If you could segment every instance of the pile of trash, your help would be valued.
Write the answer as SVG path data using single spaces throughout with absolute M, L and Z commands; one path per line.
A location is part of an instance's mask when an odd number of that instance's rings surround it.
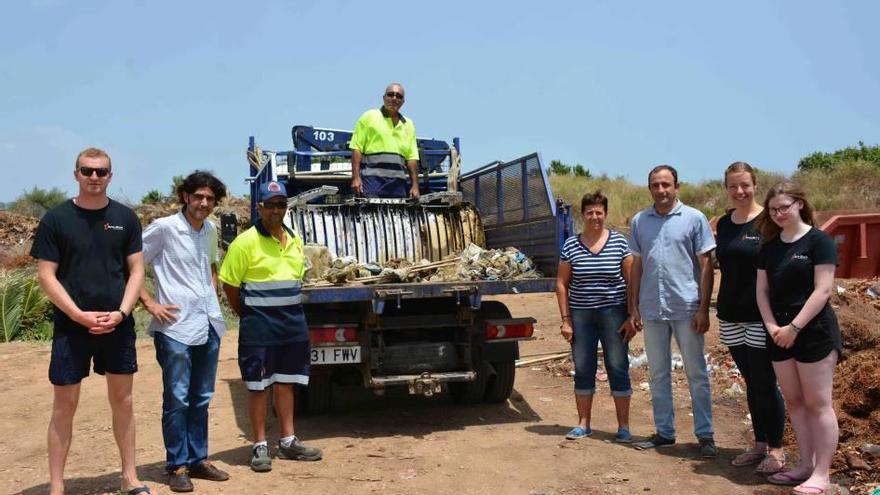
M 40 220 L 34 217 L 18 214 L 10 211 L 0 210 L 0 246 L 8 247 L 22 245 L 33 237 Z
M 538 278 L 542 276 L 531 260 L 516 248 L 507 248 L 503 250 L 484 249 L 472 243 L 458 255 L 448 257 L 440 261 L 433 262 L 424 259 L 414 263 L 405 259 L 393 259 L 381 264 L 360 262 L 353 256 L 335 256 L 325 246 L 310 244 L 305 246 L 305 253 L 307 260 L 306 280 L 313 284 L 382 283 L 452 282 L 456 281 L 499 280 L 516 280 Z

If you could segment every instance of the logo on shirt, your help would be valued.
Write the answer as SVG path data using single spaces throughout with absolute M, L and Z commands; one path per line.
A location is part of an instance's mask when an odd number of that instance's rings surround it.
M 794 260 L 802 260 L 809 261 L 810 258 L 807 256 L 803 254 L 794 254 L 791 259 Z
M 741 238 L 742 240 L 747 241 L 759 241 L 761 240 L 761 236 L 756 234 L 752 234 L 746 233 Z
M 123 231 L 124 227 L 120 225 L 113 225 L 108 222 L 103 225 L 105 231 L 111 231 L 109 230 L 119 231 Z

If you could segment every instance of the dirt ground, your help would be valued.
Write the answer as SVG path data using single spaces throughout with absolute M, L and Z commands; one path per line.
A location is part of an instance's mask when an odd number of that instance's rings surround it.
M 342 391 L 350 399 L 327 415 L 298 418 L 296 431 L 307 443 L 324 449 L 324 460 L 314 463 L 274 460 L 272 472 L 260 475 L 249 470 L 250 446 L 244 401 L 246 392 L 240 380 L 236 360 L 236 332 L 229 333 L 222 345 L 216 395 L 210 406 L 210 459 L 232 475 L 224 484 L 195 480 L 196 493 L 252 494 L 310 493 L 467 494 L 594 494 L 613 493 L 773 494 L 790 492 L 767 484 L 749 468 L 731 468 L 730 459 L 749 445 L 751 437 L 744 395 L 723 392 L 731 382 L 723 364 L 713 372 L 714 424 L 721 455 L 715 460 L 700 460 L 692 430 L 690 403 L 683 371 L 675 371 L 676 418 L 679 444 L 667 450 L 641 452 L 611 441 L 617 426 L 606 382 L 600 382 L 593 412 L 593 438 L 566 442 L 562 436 L 577 421 L 570 375 L 550 372 L 542 365 L 518 368 L 513 399 L 501 405 L 455 406 L 446 395 L 427 398 L 406 396 L 365 397 L 358 390 Z M 52 396 L 47 378 L 50 344 L 14 343 L 0 346 L 0 370 L 7 378 L 0 383 L 0 454 L 0 493 L 44 494 L 47 489 L 45 441 Z M 113 441 L 103 379 L 94 375 L 84 381 L 66 473 L 68 493 L 114 493 L 119 483 L 118 457 Z M 140 370 L 135 379 L 139 474 L 157 493 L 167 494 L 161 428 L 161 382 L 151 340 L 142 338 L 138 344 Z M 520 346 L 523 356 L 567 349 L 558 334 L 558 314 L 553 294 L 501 296 L 516 316 L 535 316 L 539 321 L 535 339 Z M 652 433 L 653 428 L 645 368 L 633 369 L 632 431 L 638 438 Z M 713 327 L 706 347 L 718 357 L 717 327 Z M 631 354 L 638 354 L 642 345 L 640 335 L 631 345 Z M 277 430 L 272 430 L 269 442 L 277 440 Z

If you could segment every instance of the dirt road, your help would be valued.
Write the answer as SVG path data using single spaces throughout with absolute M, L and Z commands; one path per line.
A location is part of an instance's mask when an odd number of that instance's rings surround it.
M 227 483 L 196 482 L 196 493 L 250 494 L 322 493 L 357 494 L 377 493 L 400 494 L 594 494 L 607 493 L 714 494 L 789 493 L 767 485 L 747 468 L 730 468 L 729 459 L 748 445 L 749 437 L 744 396 L 727 398 L 717 388 L 713 390 L 716 438 L 722 453 L 717 460 L 698 459 L 684 372 L 676 371 L 678 446 L 658 452 L 642 452 L 610 441 L 617 428 L 606 382 L 601 382 L 594 407 L 593 438 L 572 442 L 562 437 L 576 420 L 571 378 L 528 367 L 518 370 L 513 400 L 501 405 L 457 406 L 444 396 L 427 399 L 407 396 L 365 397 L 356 390 L 342 392 L 351 399 L 329 415 L 299 418 L 296 431 L 306 441 L 325 450 L 323 462 L 304 463 L 276 460 L 269 474 L 252 473 L 248 466 L 250 447 L 244 402 L 246 392 L 240 382 L 236 360 L 236 332 L 223 341 L 216 395 L 211 405 L 210 435 L 211 459 L 233 476 Z M 15 343 L 0 345 L 0 399 L 0 493 L 44 494 L 47 488 L 45 437 L 51 403 L 51 388 L 47 380 L 49 344 Z M 68 494 L 114 493 L 120 480 L 103 379 L 93 376 L 84 381 L 72 447 L 66 471 Z M 153 493 L 166 493 L 161 429 L 161 382 L 150 339 L 141 339 L 138 345 L 140 369 L 135 378 L 139 475 L 153 487 Z M 558 334 L 557 312 L 553 294 L 503 296 L 515 316 L 534 315 L 540 320 L 535 339 L 522 345 L 523 355 L 566 349 Z M 638 437 L 652 433 L 649 393 L 639 387 L 646 379 L 644 369 L 633 370 L 632 432 Z M 709 347 L 717 342 L 717 329 L 713 328 Z M 639 336 L 631 348 L 641 348 Z

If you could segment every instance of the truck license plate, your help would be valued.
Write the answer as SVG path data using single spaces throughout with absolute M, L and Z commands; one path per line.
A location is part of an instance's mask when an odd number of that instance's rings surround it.
M 311 350 L 311 364 L 336 364 L 361 363 L 361 346 L 341 346 L 339 347 L 313 347 Z

